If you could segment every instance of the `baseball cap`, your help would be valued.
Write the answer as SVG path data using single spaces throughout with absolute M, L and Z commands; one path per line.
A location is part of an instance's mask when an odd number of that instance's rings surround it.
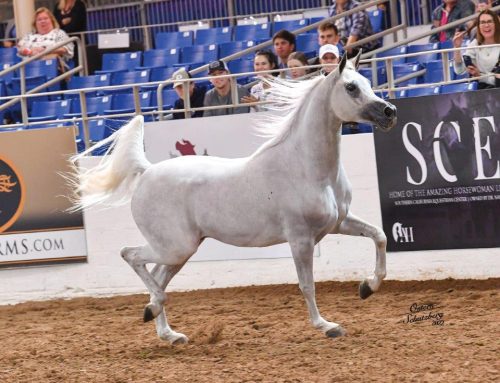
M 322 59 L 325 54 L 330 53 L 334 54 L 337 58 L 340 56 L 339 50 L 337 46 L 335 45 L 330 44 L 326 44 L 322 46 L 321 45 L 319 52 L 319 58 Z
M 216 71 L 225 71 L 229 72 L 228 68 L 224 61 L 220 60 L 217 60 L 217 61 L 210 62 L 208 69 L 208 73 L 209 75 Z
M 175 81 L 178 80 L 186 80 L 193 77 L 184 69 L 186 68 L 180 68 L 175 72 L 173 73 L 172 77 L 173 81 L 174 79 L 173 88 L 176 88 L 178 86 L 182 86 L 183 82 L 181 81 Z

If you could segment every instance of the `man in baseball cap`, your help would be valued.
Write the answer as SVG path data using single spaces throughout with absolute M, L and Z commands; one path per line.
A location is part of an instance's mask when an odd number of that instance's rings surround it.
M 210 62 L 208 68 L 208 73 L 212 78 L 210 81 L 214 87 L 206 93 L 204 101 L 204 106 L 216 106 L 229 105 L 233 104 L 231 89 L 231 81 L 229 77 L 219 77 L 230 73 L 228 68 L 225 62 L 221 60 L 215 60 L 217 61 Z M 204 117 L 210 116 L 236 114 L 249 112 L 249 107 L 245 106 L 237 106 L 239 107 L 204 110 Z M 238 93 L 237 100 L 241 100 L 241 98 L 248 95 L 248 90 L 237 83 L 236 88 Z
M 326 44 L 321 46 L 319 52 L 319 58 L 320 62 L 323 66 L 321 70 L 321 74 L 328 75 L 336 67 L 332 65 L 324 65 L 327 64 L 338 64 L 340 56 L 338 46 L 330 44 Z
M 185 106 L 184 101 L 184 90 L 183 85 L 188 86 L 189 96 L 189 104 L 191 108 L 199 108 L 203 107 L 204 98 L 206 91 L 206 87 L 195 85 L 194 81 L 184 81 L 193 77 L 187 72 L 185 68 L 180 68 L 171 76 L 174 81 L 173 86 L 179 98 L 175 102 L 174 109 L 184 109 Z M 173 119 L 181 119 L 185 118 L 185 112 L 178 112 L 173 114 Z M 196 111 L 195 113 L 191 112 L 190 117 L 194 118 L 203 116 L 203 111 Z

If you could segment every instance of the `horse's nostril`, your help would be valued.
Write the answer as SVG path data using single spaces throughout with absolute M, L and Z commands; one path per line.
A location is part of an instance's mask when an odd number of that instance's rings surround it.
M 388 106 L 384 108 L 384 113 L 386 116 L 387 117 L 394 117 L 395 115 L 395 110 L 389 106 Z

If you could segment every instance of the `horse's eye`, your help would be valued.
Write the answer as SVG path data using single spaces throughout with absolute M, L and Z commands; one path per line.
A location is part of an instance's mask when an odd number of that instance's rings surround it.
M 356 90 L 357 88 L 355 84 L 353 83 L 348 83 L 344 85 L 346 86 L 345 87 L 347 91 L 352 92 Z

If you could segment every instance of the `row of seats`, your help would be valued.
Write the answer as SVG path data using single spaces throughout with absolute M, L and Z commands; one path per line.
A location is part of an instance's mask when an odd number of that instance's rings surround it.
M 195 45 L 181 48 L 161 49 L 153 49 L 142 52 L 141 51 L 121 53 L 105 53 L 103 57 L 101 70 L 96 71 L 95 73 L 108 73 L 116 71 L 148 69 L 159 67 L 175 67 L 188 66 L 193 69 L 220 58 L 224 58 L 252 47 L 259 43 L 255 41 L 249 40 L 206 45 Z M 316 56 L 318 45 L 317 34 L 302 34 L 297 37 L 297 50 L 308 53 L 306 55 L 310 57 Z M 255 54 L 253 53 L 240 57 L 243 59 L 248 59 L 253 60 Z
M 220 27 L 204 29 L 199 29 L 195 31 L 171 32 L 160 32 L 155 35 L 155 45 L 156 49 L 165 49 L 180 48 L 195 45 L 207 45 L 235 41 L 256 41 L 269 40 L 273 34 L 282 29 L 294 31 L 322 20 L 324 18 L 319 18 L 279 21 L 273 23 L 269 23 Z M 383 29 L 384 13 L 379 10 L 368 11 L 368 15 L 370 19 L 375 33 L 379 32 Z M 316 29 L 309 31 L 315 33 Z

